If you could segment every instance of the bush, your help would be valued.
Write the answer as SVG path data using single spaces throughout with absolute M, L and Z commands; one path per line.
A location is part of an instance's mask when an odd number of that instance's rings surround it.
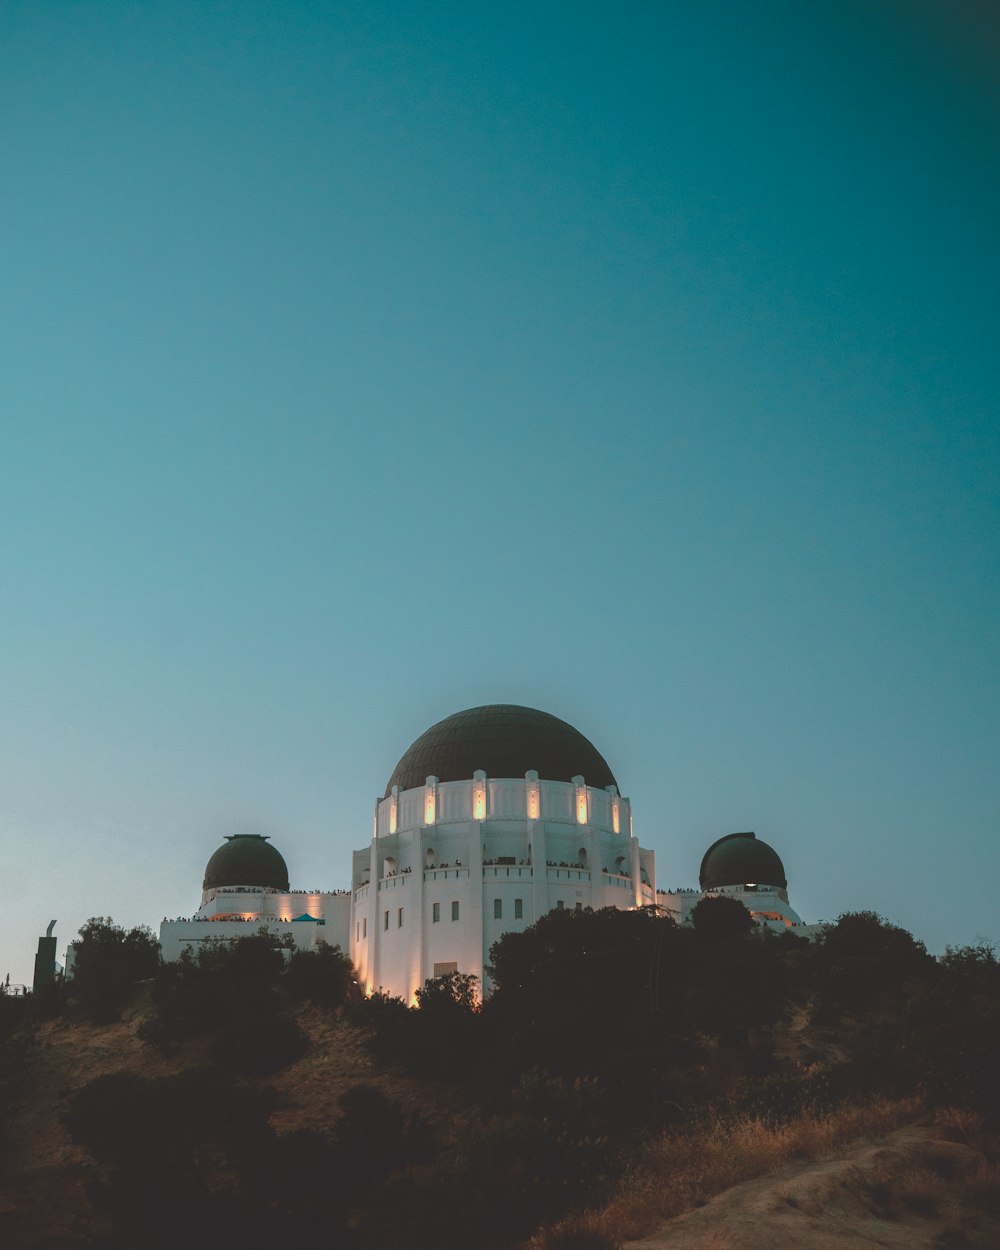
M 308 1001 L 331 1010 L 360 1001 L 361 993 L 350 958 L 338 947 L 322 943 L 313 951 L 293 951 L 284 972 L 283 983 L 290 997 L 297 1001 Z
M 725 943 L 751 934 L 753 930 L 753 921 L 749 911 L 739 899 L 723 896 L 709 896 L 701 899 L 694 907 L 691 918 L 696 932 L 700 939 L 712 942 Z
M 276 1234 L 263 1195 L 275 1138 L 268 1123 L 269 1101 L 262 1093 L 237 1085 L 216 1072 L 204 1069 L 154 1081 L 122 1073 L 99 1078 L 78 1092 L 71 1101 L 65 1119 L 73 1140 L 88 1149 L 103 1168 L 90 1187 L 95 1212 L 111 1223 L 113 1230 L 108 1245 L 125 1250 L 140 1245 L 157 1250 L 172 1250 L 181 1245 L 211 1245 L 218 1239 L 232 1240 Z
M 159 945 L 148 926 L 140 926 L 127 930 L 117 925 L 108 917 L 91 918 L 81 929 L 79 937 L 73 941 L 74 961 L 70 993 L 86 1016 L 98 1023 L 108 1022 L 116 1018 L 122 1005 L 127 1001 L 136 982 L 153 977 L 160 966 Z
M 234 1075 L 253 1078 L 271 1075 L 301 1058 L 308 1050 L 308 1039 L 293 1020 L 276 1010 L 261 1011 L 254 1006 L 248 1005 L 222 1027 L 209 1048 L 209 1056 L 217 1066 Z

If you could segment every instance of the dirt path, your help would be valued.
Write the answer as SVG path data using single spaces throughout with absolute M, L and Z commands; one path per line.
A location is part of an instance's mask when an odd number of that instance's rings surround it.
M 664 1223 L 654 1234 L 625 1244 L 624 1250 L 756 1250 L 769 1246 L 794 1247 L 798 1250 L 846 1250 L 877 1246 L 890 1250 L 999 1250 L 1000 1221 L 976 1211 L 969 1198 L 983 1164 L 982 1156 L 970 1147 L 942 1139 L 930 1128 L 907 1125 L 878 1145 L 867 1143 L 847 1148 L 836 1160 L 795 1164 L 731 1188 L 697 1209 Z

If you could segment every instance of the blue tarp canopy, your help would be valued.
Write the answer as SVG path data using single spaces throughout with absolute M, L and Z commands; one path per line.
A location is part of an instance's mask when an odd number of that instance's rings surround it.
M 293 918 L 293 922 L 298 921 L 305 921 L 320 922 L 318 918 L 306 913 L 300 915 Z

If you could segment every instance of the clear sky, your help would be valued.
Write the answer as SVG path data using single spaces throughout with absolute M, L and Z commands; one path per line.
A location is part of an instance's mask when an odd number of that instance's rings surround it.
M 706 844 L 724 833 L 753 828 L 783 855 L 793 904 L 808 921 L 873 907 L 934 949 L 1000 935 L 1000 227 L 1000 20 L 993 5 L 922 0 L 479 3 L 4 0 L 0 17 L 0 976 L 29 981 L 36 938 L 54 916 L 61 949 L 89 915 L 153 924 L 197 907 L 204 864 L 227 832 L 269 832 L 301 888 L 346 886 L 351 849 L 368 843 L 373 802 L 405 747 L 434 720 L 480 702 L 528 703 L 570 720 L 598 745 L 633 802 L 636 834 L 656 851 L 659 885 L 694 884 Z

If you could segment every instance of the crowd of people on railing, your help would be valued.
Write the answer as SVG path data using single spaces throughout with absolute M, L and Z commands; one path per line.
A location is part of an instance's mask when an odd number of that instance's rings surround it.
M 483 860 L 483 867 L 532 867 L 531 859 L 520 859 L 514 862 L 512 856 L 503 858 L 487 858 Z M 563 861 L 546 860 L 546 866 L 578 871 L 587 871 L 586 864 Z M 452 863 L 448 861 L 426 864 L 427 871 L 462 867 L 462 862 L 458 859 Z M 408 874 L 413 870 L 408 866 L 403 868 L 395 867 L 385 873 L 385 879 Z M 605 866 L 601 868 L 604 874 L 630 878 L 630 872 L 624 867 L 614 872 Z M 362 880 L 361 887 L 369 884 L 369 880 Z M 334 891 L 330 893 L 348 893 L 348 891 Z M 657 893 L 665 893 L 661 889 Z
M 189 917 L 178 917 L 170 919 L 164 917 L 162 923 L 234 922 L 251 923 L 275 922 L 284 923 L 292 923 L 294 918 L 261 914 L 250 916 L 224 914 L 209 916 L 196 915 Z M 315 921 L 319 918 L 309 917 Z M 324 923 L 320 919 L 318 923 Z
M 316 895 L 322 894 L 339 896 L 349 894 L 350 890 L 344 889 L 323 890 L 315 889 L 309 889 L 281 890 L 274 887 L 265 887 L 249 886 L 241 887 L 237 886 L 216 888 L 214 892 L 215 896 L 223 894 L 289 894 Z

